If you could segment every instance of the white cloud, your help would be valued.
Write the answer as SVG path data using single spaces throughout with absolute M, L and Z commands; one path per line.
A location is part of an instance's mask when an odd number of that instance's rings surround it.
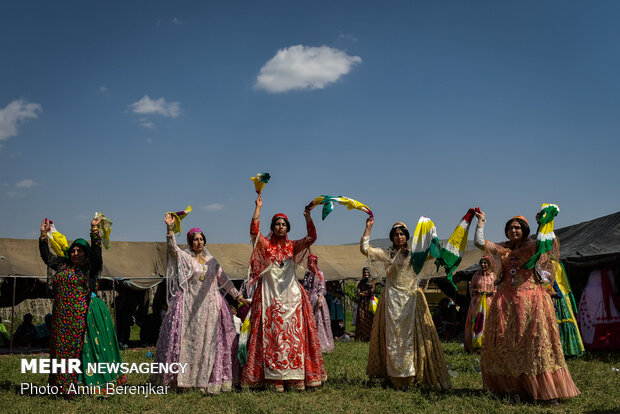
M 145 139 L 146 143 L 150 144 L 154 143 L 153 142 L 152 138 L 147 138 Z
M 322 89 L 327 85 L 336 81 L 342 76 L 350 72 L 353 66 L 362 62 L 360 56 L 350 56 L 340 50 L 326 46 L 312 47 L 297 45 L 276 51 L 276 55 L 261 68 L 255 87 L 273 93 L 280 93 L 296 89 Z
M 339 40 L 342 40 L 356 42 L 358 41 L 358 38 L 351 34 L 340 32 L 339 35 Z
M 18 125 L 29 118 L 37 118 L 42 109 L 41 105 L 36 103 L 30 103 L 22 99 L 11 101 L 5 108 L 0 109 L 0 142 L 18 134 Z
M 102 93 L 104 93 L 108 91 L 108 87 L 103 85 L 99 86 L 99 91 Z
M 150 129 L 155 129 L 155 124 L 147 119 L 146 118 L 142 118 L 138 120 L 142 126 L 143 126 Z
M 147 94 L 144 97 L 130 105 L 132 112 L 140 114 L 159 114 L 168 117 L 176 118 L 180 114 L 181 108 L 179 102 L 166 102 L 165 98 L 160 98 L 153 101 Z
M 182 25 L 184 24 L 181 20 L 176 17 L 175 16 L 172 20 L 172 23 L 176 25 Z
M 8 191 L 7 194 L 10 197 L 15 197 L 19 194 L 15 191 Z
M 16 182 L 16 187 L 19 188 L 30 188 L 34 186 L 38 185 L 34 180 L 30 179 L 25 179 L 21 181 L 17 183 Z
M 206 205 L 202 207 L 205 211 L 213 212 L 218 211 L 220 211 L 224 209 L 224 205 L 217 203 L 211 203 L 213 204 Z

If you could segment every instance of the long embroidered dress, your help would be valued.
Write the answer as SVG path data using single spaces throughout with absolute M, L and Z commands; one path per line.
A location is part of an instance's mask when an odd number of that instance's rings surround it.
M 169 373 L 158 374 L 162 384 L 180 387 L 194 387 L 204 389 L 209 393 L 217 393 L 231 390 L 233 382 L 233 364 L 237 363 L 235 345 L 236 333 L 230 309 L 219 290 L 220 286 L 230 295 L 236 298 L 239 294 L 214 257 L 205 249 L 198 255 L 189 249 L 180 249 L 177 245 L 174 235 L 167 235 L 169 253 L 167 275 L 174 296 L 162 324 L 156 352 L 155 362 L 187 364 L 184 371 L 177 374 Z
M 286 238 L 264 237 L 259 230 L 259 220 L 252 220 L 250 234 L 256 240 L 250 265 L 250 289 L 256 286 L 252 301 L 250 320 L 251 328 L 247 346 L 247 361 L 242 370 L 242 386 L 259 387 L 271 382 L 279 392 L 284 390 L 284 381 L 292 388 L 300 390 L 306 387 L 315 387 L 321 385 L 327 378 L 321 353 L 321 347 L 310 301 L 302 286 L 296 279 L 295 268 L 298 264 L 305 263 L 309 247 L 316 239 L 316 229 L 311 221 L 307 223 L 308 236 L 299 240 L 291 241 Z
M 374 317 L 374 315 L 370 310 L 370 305 L 371 297 L 373 293 L 373 289 L 372 285 L 368 283 L 368 278 L 362 278 L 357 287 L 357 293 L 359 300 L 357 311 L 355 334 L 355 339 L 361 341 L 368 341 L 370 340 Z
M 419 281 L 414 272 L 410 260 L 410 254 L 404 255 L 391 249 L 387 250 L 370 247 L 368 237 L 362 237 L 360 244 L 360 251 L 372 260 L 384 262 L 387 268 L 386 286 L 379 300 L 372 329 L 367 370 L 369 377 L 388 378 L 396 388 L 404 388 L 416 382 L 428 388 L 441 389 L 451 389 L 451 383 L 441 344 L 432 319 L 425 296 L 418 286 Z
M 521 397 L 539 400 L 548 400 L 574 397 L 580 393 L 573 382 L 565 361 L 559 334 L 559 330 L 552 299 L 535 279 L 534 270 L 521 268 L 534 254 L 536 250 L 535 240 L 527 239 L 517 248 L 510 248 L 510 242 L 496 243 L 480 240 L 477 232 L 476 246 L 484 246 L 485 252 L 494 258 L 493 263 L 501 263 L 501 282 L 491 305 L 485 329 L 481 357 L 483 387 L 497 394 L 515 394 Z M 546 253 L 539 258 L 538 266 L 544 269 L 551 264 Z
M 313 310 L 322 352 L 326 353 L 334 351 L 334 341 L 331 328 L 329 309 L 325 299 L 326 291 L 326 286 L 323 274 L 320 269 L 316 269 L 315 272 L 320 272 L 320 274 L 309 271 L 305 274 L 302 284 L 308 295 Z M 323 298 L 319 302 L 319 297 Z
M 472 343 L 473 337 L 483 335 L 484 327 L 488 315 L 480 314 L 479 310 L 483 295 L 487 305 L 487 309 L 490 308 L 496 290 L 495 281 L 495 275 L 492 271 L 484 272 L 481 270 L 474 274 L 469 288 L 471 297 L 470 303 L 466 319 L 464 338 L 464 347 L 467 352 L 472 352 L 479 347 Z
M 62 373 L 50 374 L 49 381 L 50 385 L 59 387 L 60 393 L 69 396 L 76 394 L 78 384 L 101 386 L 100 391 L 105 394 L 105 383 L 121 383 L 126 381 L 126 376 L 121 374 L 99 373 L 86 372 L 86 363 L 109 362 L 121 362 L 120 351 L 109 311 L 105 303 L 95 295 L 97 276 L 102 268 L 101 238 L 98 232 L 91 232 L 91 248 L 88 260 L 84 266 L 73 265 L 68 259 L 51 254 L 46 239 L 39 239 L 39 248 L 41 257 L 48 267 L 57 272 L 50 278 L 54 297 L 50 337 L 50 359 L 81 359 L 83 373 Z

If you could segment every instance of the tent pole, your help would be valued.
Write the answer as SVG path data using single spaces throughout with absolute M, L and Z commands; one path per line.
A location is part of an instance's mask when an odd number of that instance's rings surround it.
M 344 334 L 346 335 L 347 330 L 347 326 L 346 322 L 347 318 L 347 296 L 345 290 L 345 281 L 341 279 L 340 283 L 341 285 L 341 289 L 343 293 L 343 309 L 344 313 L 343 318 L 343 324 Z
M 11 320 L 11 328 L 10 341 L 10 345 L 9 354 L 13 354 L 14 326 L 14 310 L 15 306 L 16 290 L 16 276 L 13 276 L 13 286 L 12 299 Z

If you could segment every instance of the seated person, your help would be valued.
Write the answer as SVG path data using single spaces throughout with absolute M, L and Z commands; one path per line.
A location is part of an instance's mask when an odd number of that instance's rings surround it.
M 23 322 L 18 327 L 14 335 L 14 344 L 17 346 L 26 346 L 30 347 L 36 344 L 38 337 L 36 327 L 32 324 L 33 314 L 28 313 L 23 316 Z

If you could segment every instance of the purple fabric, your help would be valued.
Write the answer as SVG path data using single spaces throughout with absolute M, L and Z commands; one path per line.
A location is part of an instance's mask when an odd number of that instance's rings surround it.
M 303 285 L 307 292 L 314 314 L 322 353 L 332 352 L 334 349 L 334 343 L 328 306 L 324 297 L 326 292 L 326 287 L 324 279 L 310 272 L 307 272 L 304 278 Z M 319 295 L 323 297 L 320 305 L 318 299 Z
M 183 292 L 179 291 L 173 300 L 169 309 L 165 316 L 160 329 L 160 334 L 157 343 L 155 358 L 154 362 L 161 363 L 174 363 L 179 362 L 180 347 L 182 328 Z M 177 384 L 177 374 L 165 373 L 160 376 L 162 384 L 176 386 Z
M 220 314 L 218 319 L 217 334 L 218 338 L 214 366 L 209 380 L 208 387 L 208 392 L 217 392 L 220 390 L 230 390 L 233 382 L 233 365 L 238 365 L 236 352 L 232 356 L 232 350 L 236 350 L 235 344 L 236 334 L 231 312 L 227 303 L 221 295 L 217 297 L 220 304 Z
M 219 338 L 215 352 L 215 360 L 213 368 L 208 384 L 208 391 L 212 393 L 230 390 L 233 383 L 238 383 L 240 368 L 236 355 L 237 341 L 232 315 L 224 298 L 219 294 L 220 310 L 218 320 L 217 333 Z M 173 305 L 166 315 L 162 323 L 160 334 L 156 349 L 155 362 L 168 363 L 179 362 L 182 314 L 183 304 L 183 293 L 179 292 L 174 298 Z M 177 374 L 165 373 L 160 378 L 164 385 L 177 386 Z M 199 361 L 186 361 L 190 363 L 199 363 Z M 232 360 L 232 365 L 226 362 Z M 233 378 L 233 371 L 237 374 Z

